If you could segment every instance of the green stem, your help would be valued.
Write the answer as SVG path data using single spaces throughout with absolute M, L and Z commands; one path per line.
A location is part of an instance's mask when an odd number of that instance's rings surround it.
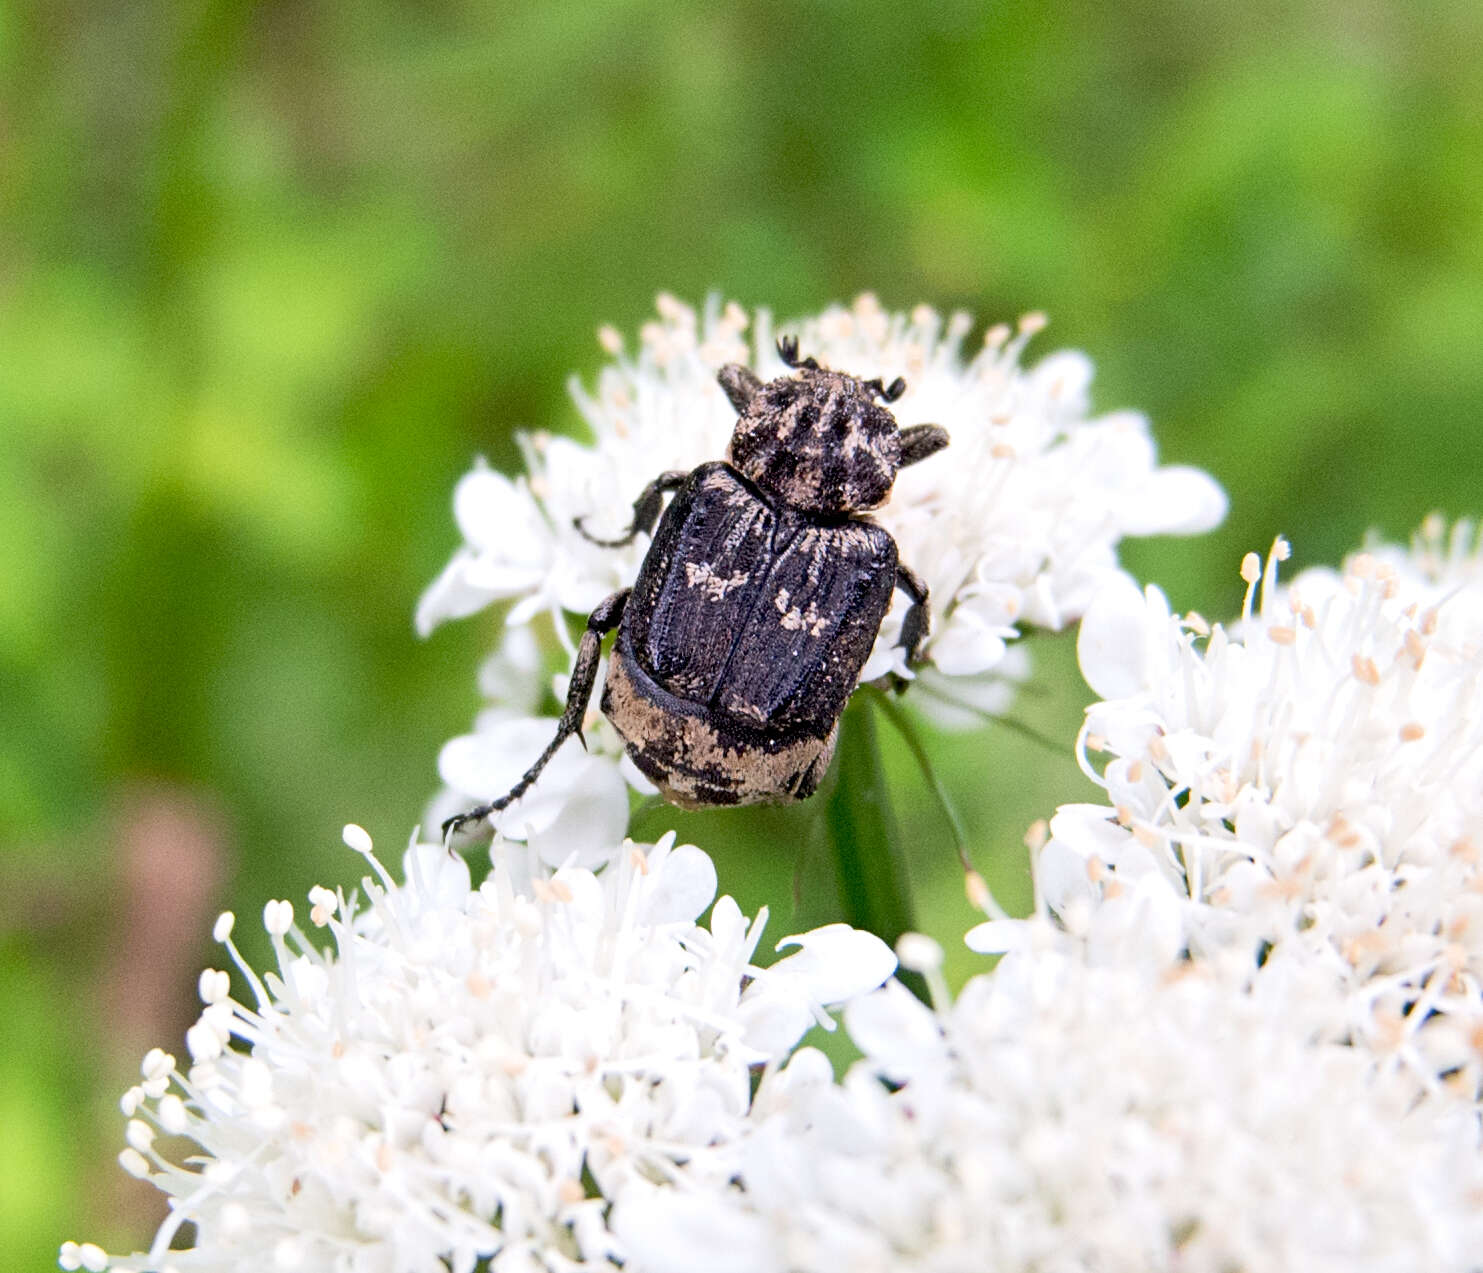
M 893 946 L 901 934 L 914 928 L 910 890 L 900 848 L 900 839 L 890 808 L 875 719 L 864 696 L 858 696 L 847 708 L 841 721 L 836 763 L 836 780 L 826 802 L 825 829 L 836 870 L 843 918 L 854 926 L 873 932 Z

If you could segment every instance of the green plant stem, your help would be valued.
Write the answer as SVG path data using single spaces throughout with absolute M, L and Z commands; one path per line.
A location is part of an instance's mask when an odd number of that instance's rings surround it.
M 828 798 L 825 816 L 826 833 L 836 870 L 843 919 L 855 926 L 873 932 L 892 945 L 914 926 L 909 884 L 900 848 L 900 836 L 890 808 L 875 719 L 868 701 L 858 695 L 846 710 L 841 721 L 836 763 L 836 780 Z

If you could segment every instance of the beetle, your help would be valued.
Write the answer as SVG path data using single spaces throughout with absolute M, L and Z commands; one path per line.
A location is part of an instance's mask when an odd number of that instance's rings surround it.
M 779 355 L 793 372 L 765 383 L 746 366 L 728 363 L 717 377 L 738 416 L 726 459 L 660 475 L 635 499 L 630 526 L 618 540 L 596 539 L 576 520 L 577 529 L 593 543 L 622 547 L 642 533 L 653 537 L 634 584 L 609 596 L 592 611 L 580 641 L 563 713 L 551 743 L 506 795 L 444 821 L 445 838 L 522 798 L 560 747 L 580 730 L 596 678 L 602 639 L 617 629 L 601 703 L 635 763 L 669 801 L 686 808 L 804 800 L 816 790 L 831 761 L 842 712 L 872 648 L 896 587 L 910 598 L 899 642 L 911 663 L 930 627 L 928 588 L 899 558 L 892 536 L 865 514 L 887 502 L 899 467 L 924 460 L 949 444 L 948 433 L 935 423 L 900 428 L 889 408 L 906 390 L 904 380 L 861 379 L 799 357 L 797 337 L 778 340 Z M 666 493 L 674 496 L 660 518 Z

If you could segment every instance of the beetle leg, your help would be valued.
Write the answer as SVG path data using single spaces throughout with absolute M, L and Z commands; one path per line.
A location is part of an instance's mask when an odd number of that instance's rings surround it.
M 575 518 L 573 524 L 582 536 L 598 546 L 613 548 L 628 546 L 639 533 L 651 534 L 659 518 L 664 494 L 678 488 L 690 474 L 684 471 L 667 471 L 646 486 L 633 505 L 633 517 L 629 528 L 621 537 L 611 540 L 600 539 L 589 534 L 582 525 L 584 517 Z
M 596 679 L 602 637 L 619 625 L 631 589 L 623 589 L 602 601 L 588 618 L 571 676 L 565 707 L 553 739 L 534 763 L 508 793 L 496 800 L 447 819 L 442 825 L 445 844 L 456 833 L 505 808 L 523 796 L 566 740 L 574 735 L 585 744 L 581 727 Z
M 898 643 L 905 651 L 907 664 L 917 662 L 921 642 L 930 631 L 930 608 L 928 587 L 919 575 L 903 564 L 897 563 L 896 586 L 907 594 L 912 602 L 904 618 Z
M 905 379 L 899 376 L 887 387 L 879 376 L 863 382 L 866 387 L 888 404 L 896 402 L 905 392 L 907 387 Z
M 733 363 L 723 366 L 716 377 L 727 397 L 739 415 L 746 413 L 753 399 L 763 388 L 763 382 L 748 367 Z
M 786 335 L 778 337 L 777 348 L 780 357 L 787 366 L 794 369 L 803 368 L 811 370 L 819 370 L 819 363 L 812 357 L 799 359 L 799 341 L 797 335 L 791 336 Z
M 940 426 L 929 423 L 901 429 L 900 434 L 902 467 L 916 463 L 927 458 L 949 445 L 949 434 Z

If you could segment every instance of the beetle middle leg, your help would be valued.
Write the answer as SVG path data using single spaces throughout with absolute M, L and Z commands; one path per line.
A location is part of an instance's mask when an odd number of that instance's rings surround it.
M 930 630 L 930 614 L 929 593 L 926 583 L 910 568 L 898 562 L 895 586 L 907 594 L 911 603 L 904 617 L 898 644 L 904 649 L 907 664 L 917 662 L 920 645 Z
M 596 679 L 602 637 L 618 627 L 631 589 L 624 589 L 611 595 L 598 605 L 588 618 L 571 676 L 565 707 L 553 739 L 534 763 L 508 793 L 496 800 L 447 819 L 441 826 L 445 842 L 462 829 L 504 809 L 523 796 L 534 783 L 562 745 L 575 734 L 585 745 L 581 727 Z
M 588 541 L 600 546 L 614 548 L 628 546 L 639 533 L 651 534 L 659 518 L 665 492 L 675 491 L 689 475 L 688 471 L 666 471 L 647 485 L 634 503 L 632 521 L 627 531 L 617 539 L 610 540 L 600 539 L 588 533 L 583 526 L 583 517 L 574 518 L 573 525 Z

